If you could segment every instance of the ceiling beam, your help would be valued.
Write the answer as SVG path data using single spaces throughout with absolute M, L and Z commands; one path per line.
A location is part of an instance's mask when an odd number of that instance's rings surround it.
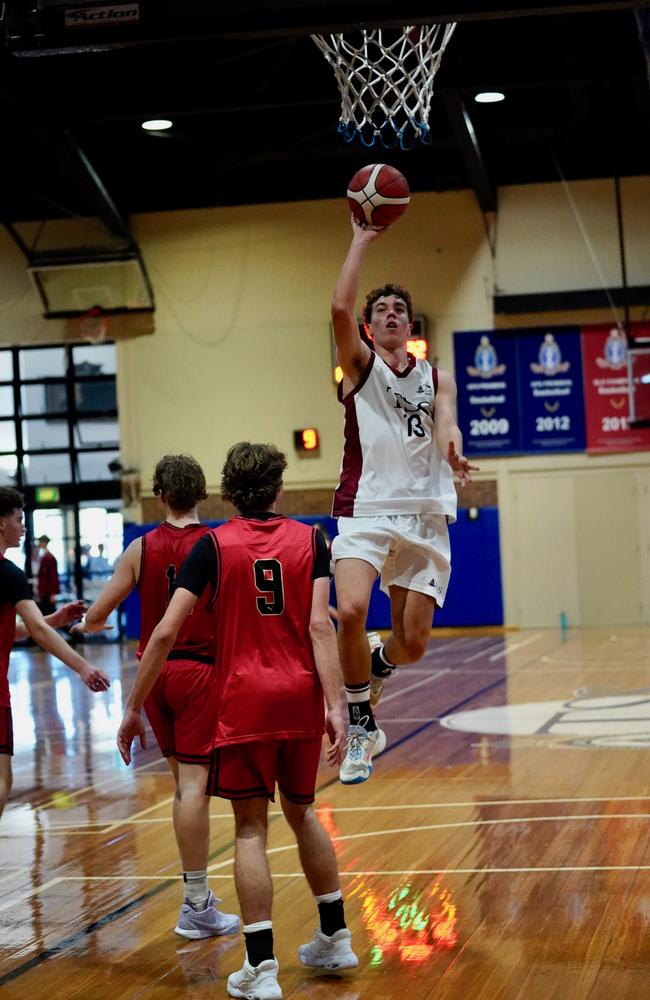
M 478 141 L 471 119 L 463 102 L 457 93 L 447 92 L 442 95 L 443 104 L 456 141 L 460 149 L 464 164 L 482 212 L 494 214 L 497 210 L 497 191 L 491 181 L 483 159 Z

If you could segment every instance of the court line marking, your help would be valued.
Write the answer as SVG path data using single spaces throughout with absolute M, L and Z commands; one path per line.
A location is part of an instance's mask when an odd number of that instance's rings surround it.
M 29 891 L 20 895 L 16 898 L 12 898 L 4 903 L 0 904 L 0 912 L 13 907 L 18 906 L 35 896 L 45 891 L 55 885 L 63 881 L 63 877 L 58 876 L 40 885 L 33 888 Z
M 492 649 L 496 649 L 499 644 L 499 640 L 491 645 L 489 644 L 484 648 L 475 653 L 471 656 L 466 658 L 461 661 L 463 664 L 471 662 L 487 654 Z
M 339 871 L 339 877 L 374 876 L 395 876 L 472 874 L 517 873 L 585 872 L 650 871 L 650 865 L 595 865 L 593 866 L 537 866 L 505 867 L 461 868 L 399 869 L 344 870 Z M 93 882 L 104 882 L 159 881 L 163 882 L 182 881 L 183 876 L 147 875 L 102 876 L 85 875 L 87 876 L 63 876 L 52 881 Z M 304 871 L 271 873 L 271 878 L 305 878 Z M 232 874 L 221 874 L 208 872 L 208 879 L 232 880 Z M 52 883 L 46 883 L 39 891 L 49 887 Z
M 79 789 L 69 792 L 65 792 L 66 797 L 71 799 L 89 791 L 95 791 L 119 781 L 125 776 L 118 772 L 113 774 L 110 778 L 96 784 L 91 784 Z M 40 806 L 36 806 L 34 810 L 35 813 L 52 809 L 60 810 L 61 806 L 56 803 L 51 796 L 49 801 Z M 158 766 L 160 761 L 157 759 L 148 763 L 135 768 L 132 774 L 149 769 L 154 766 Z M 76 804 L 66 808 L 78 808 L 80 804 Z M 63 791 L 63 789 L 54 789 L 53 792 Z M 114 751 L 117 752 L 117 746 Z
M 504 645 L 503 649 L 489 657 L 489 662 L 493 662 L 523 647 L 540 638 L 541 633 L 537 633 L 511 646 Z
M 443 668 L 412 684 L 382 698 L 382 705 L 397 697 L 400 697 L 409 692 L 427 684 L 440 677 L 450 672 L 451 668 Z M 421 721 L 430 721 L 428 718 Z

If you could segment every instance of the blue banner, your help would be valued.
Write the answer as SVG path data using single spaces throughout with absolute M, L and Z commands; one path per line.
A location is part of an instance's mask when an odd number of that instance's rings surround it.
M 520 409 L 521 450 L 525 452 L 585 450 L 586 445 L 580 328 L 576 326 L 529 329 L 511 332 L 517 338 Z
M 464 454 L 468 455 L 491 454 L 511 454 L 520 452 L 517 389 L 517 367 L 516 338 L 492 330 L 454 333 L 455 373 L 458 391 L 458 422 L 463 435 Z

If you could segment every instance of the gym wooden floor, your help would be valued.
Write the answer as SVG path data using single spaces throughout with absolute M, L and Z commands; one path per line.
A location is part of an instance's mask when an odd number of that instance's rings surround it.
M 379 715 L 390 740 L 368 784 L 344 788 L 326 767 L 320 772 L 317 806 L 336 843 L 349 921 L 361 963 L 355 975 L 323 976 L 299 966 L 295 949 L 310 937 L 317 918 L 287 825 L 273 806 L 269 842 L 275 889 L 274 930 L 285 998 L 300 1000 L 381 1000 L 400 997 L 475 1000 L 603 1000 L 650 997 L 650 775 L 647 752 L 650 740 L 650 629 L 611 630 L 450 634 L 434 633 L 425 659 L 389 682 Z M 124 768 L 114 744 L 124 689 L 134 675 L 133 649 L 96 645 L 92 651 L 113 678 L 110 693 L 93 697 L 70 672 L 39 652 L 16 651 L 11 669 L 16 745 L 14 790 L 0 826 L 0 984 L 7 999 L 225 997 L 225 976 L 242 963 L 242 936 L 198 942 L 183 941 L 172 933 L 182 893 L 171 822 L 171 779 L 154 746 L 136 755 L 135 767 Z M 212 800 L 211 885 L 228 910 L 238 910 L 232 879 L 233 836 L 228 804 Z

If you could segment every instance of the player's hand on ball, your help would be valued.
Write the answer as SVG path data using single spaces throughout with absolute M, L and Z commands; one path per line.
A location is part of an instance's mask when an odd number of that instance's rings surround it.
M 360 221 L 352 214 L 351 218 L 353 238 L 364 243 L 370 243 L 379 237 L 388 228 L 370 225 Z
M 126 765 L 131 764 L 131 748 L 133 740 L 138 736 L 141 748 L 146 748 L 146 738 L 144 722 L 140 713 L 126 707 L 123 717 L 117 736 L 117 744 L 120 754 Z
M 479 467 L 475 465 L 471 465 L 468 459 L 464 456 L 456 452 L 454 443 L 450 441 L 448 448 L 447 461 L 451 468 L 458 476 L 463 487 L 468 483 L 472 482 L 472 477 L 471 473 L 474 471 L 479 471 Z

